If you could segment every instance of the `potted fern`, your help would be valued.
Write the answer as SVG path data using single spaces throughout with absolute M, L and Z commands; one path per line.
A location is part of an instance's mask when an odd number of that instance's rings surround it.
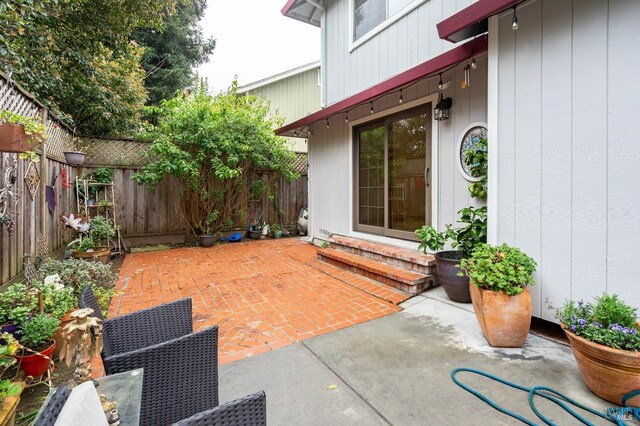
M 5 152 L 23 153 L 31 151 L 43 140 L 45 130 L 44 125 L 34 118 L 26 117 L 7 110 L 0 110 L 0 151 Z

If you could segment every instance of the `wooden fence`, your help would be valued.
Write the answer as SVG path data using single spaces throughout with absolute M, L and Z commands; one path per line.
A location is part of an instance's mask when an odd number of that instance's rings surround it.
M 72 145 L 72 133 L 64 124 L 60 122 L 29 94 L 19 86 L 10 82 L 4 74 L 0 73 L 0 108 L 31 117 L 40 117 L 46 127 L 46 159 L 34 164 L 25 159 L 18 159 L 16 154 L 0 152 L 0 191 L 13 183 L 11 194 L 6 201 L 9 214 L 15 223 L 13 235 L 8 235 L 7 226 L 0 226 L 0 287 L 21 273 L 23 269 L 24 254 L 28 254 L 33 257 L 54 252 L 64 246 L 64 230 L 59 221 L 59 215 L 72 209 L 75 204 L 75 198 L 72 190 L 63 187 L 62 170 L 64 170 L 70 182 L 76 177 L 77 169 L 64 163 L 63 151 Z M 56 206 L 52 214 L 47 208 L 45 193 L 45 186 L 52 186 Z M 37 192 L 31 197 L 24 177 L 29 166 L 36 171 L 38 175 L 29 177 Z M 10 169 L 14 169 L 15 173 L 7 173 Z
M 190 230 L 180 217 L 176 210 L 180 195 L 180 187 L 173 178 L 168 178 L 156 188 L 150 189 L 143 185 L 138 185 L 132 178 L 145 162 L 142 152 L 148 147 L 148 143 L 134 140 L 118 139 L 86 138 L 83 142 L 87 147 L 87 154 L 88 167 L 79 171 L 84 175 L 89 174 L 98 167 L 105 167 L 112 170 L 115 187 L 116 218 L 122 234 L 126 238 L 148 236 L 157 236 L 182 233 L 189 238 Z M 265 190 L 260 198 L 253 200 L 248 183 L 241 197 L 241 203 L 238 209 L 245 212 L 245 219 L 241 222 L 236 222 L 234 226 L 246 228 L 249 222 L 254 220 L 262 213 L 262 221 L 269 223 L 281 222 L 285 225 L 296 224 L 300 208 L 307 205 L 307 154 L 298 154 L 293 167 L 301 174 L 300 178 L 292 182 L 287 181 L 279 175 L 265 172 L 255 172 L 252 180 L 261 179 Z

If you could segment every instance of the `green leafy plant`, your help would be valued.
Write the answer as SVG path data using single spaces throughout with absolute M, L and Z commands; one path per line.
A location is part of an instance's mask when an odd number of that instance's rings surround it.
M 115 278 L 110 266 L 97 262 L 88 262 L 78 259 L 71 258 L 62 261 L 54 260 L 50 260 L 43 263 L 38 270 L 38 276 L 41 281 L 47 276 L 57 274 L 60 276 L 61 284 L 68 288 L 72 288 L 77 298 L 84 286 L 90 285 L 103 312 L 107 312 L 109 303 L 111 299 L 115 294 L 114 284 Z
M 87 235 L 84 235 L 79 238 L 70 242 L 68 245 L 69 248 L 74 248 L 81 252 L 87 252 L 95 249 L 96 245 L 92 237 Z
M 237 82 L 233 83 L 229 91 L 213 96 L 208 93 L 204 82 L 200 82 L 191 94 L 178 96 L 164 103 L 157 109 L 158 121 L 146 136 L 153 140 L 147 154 L 150 162 L 133 178 L 140 184 L 147 184 L 151 187 L 158 185 L 170 174 L 180 183 L 181 191 L 177 210 L 195 235 L 211 235 L 233 225 L 240 226 L 244 223 L 233 223 L 235 216 L 245 198 L 253 170 L 262 170 L 276 172 L 291 180 L 297 177 L 291 161 L 294 154 L 288 150 L 286 140 L 273 134 L 273 126 L 283 121 L 278 118 L 274 119 L 267 102 L 250 95 L 237 96 Z M 255 194 L 261 188 L 255 183 L 251 192 Z
M 41 312 L 31 318 L 22 325 L 22 329 L 17 332 L 20 334 L 19 340 L 22 345 L 34 351 L 40 351 L 45 349 L 51 345 L 51 341 L 60 323 L 58 319 Z
M 36 282 L 33 286 L 41 291 L 44 307 L 44 312 L 58 319 L 60 319 L 69 311 L 78 307 L 78 298 L 72 287 L 65 287 L 57 289 L 55 285 L 48 285 L 40 282 Z
M 447 224 L 445 232 L 439 232 L 434 227 L 426 225 L 414 232 L 420 241 L 419 249 L 427 255 L 427 249 L 434 251 L 439 251 L 443 249 L 447 241 L 451 240 L 451 247 L 459 251 L 463 257 L 469 257 L 476 246 L 487 242 L 487 231 L 486 206 L 477 208 L 469 207 L 459 210 L 460 218 L 458 222 L 467 225 L 457 228 L 453 228 L 451 224 Z
M 32 137 L 32 144 L 35 145 L 40 142 L 45 138 L 45 126 L 41 123 L 39 118 L 33 118 L 20 115 L 7 110 L 0 110 L 0 124 L 13 125 L 18 125 L 23 127 L 27 135 Z
M 0 340 L 5 343 L 0 344 L 0 403 L 6 396 L 12 396 L 17 395 L 21 392 L 21 387 L 12 382 L 10 379 L 2 379 L 3 376 L 6 370 L 12 363 L 14 359 L 13 356 L 18 348 L 19 346 L 13 336 L 8 333 L 2 333 L 0 336 Z
M 112 182 L 113 176 L 113 171 L 108 168 L 97 168 L 87 177 L 89 181 L 94 183 L 101 184 L 106 184 Z M 89 185 L 89 195 L 94 198 L 96 198 L 98 193 L 103 189 L 103 185 Z
M 604 292 L 603 295 L 594 299 L 594 303 L 586 303 L 581 300 L 577 302 L 570 300 L 566 301 L 563 306 L 556 310 L 555 317 L 562 323 L 565 328 L 573 333 L 590 341 L 617 349 L 632 351 L 640 351 L 640 334 L 637 322 L 637 309 L 626 305 L 616 294 L 610 295 Z
M 499 246 L 493 246 L 489 244 L 479 244 L 469 258 L 463 258 L 460 262 L 460 269 L 466 271 L 471 283 L 480 288 L 495 291 L 500 291 L 512 296 L 522 293 L 527 286 L 535 284 L 532 274 L 535 270 L 537 265 L 535 261 L 524 253 L 520 249 L 503 244 Z M 463 276 L 462 271 L 458 275 Z
M 113 221 L 102 216 L 95 216 L 90 219 L 90 230 L 91 238 L 95 244 L 101 244 L 106 242 L 115 236 L 116 232 Z
M 38 305 L 38 300 L 37 295 L 33 292 L 23 283 L 18 283 L 8 286 L 4 291 L 0 292 L 0 324 L 11 323 L 20 325 L 29 317 L 31 313 L 35 311 Z
M 273 232 L 278 231 L 282 231 L 282 226 L 276 223 L 274 223 L 270 225 L 270 230 Z
M 482 199 L 486 199 L 487 195 L 487 189 L 488 179 L 487 175 L 488 169 L 488 143 L 487 139 L 482 139 L 471 148 L 466 151 L 464 161 L 469 167 L 469 174 L 474 177 L 479 177 L 480 181 L 469 183 L 469 189 L 470 195 L 475 198 Z

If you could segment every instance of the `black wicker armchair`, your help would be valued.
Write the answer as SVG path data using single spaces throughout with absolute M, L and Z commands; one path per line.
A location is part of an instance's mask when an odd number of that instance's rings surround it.
M 209 410 L 199 413 L 175 423 L 174 426 L 212 426 L 216 425 L 225 426 L 266 426 L 266 397 L 264 391 L 259 392 L 227 403 Z
M 105 320 L 103 324 L 103 358 L 124 352 L 128 352 L 154 345 L 193 333 L 192 310 L 192 302 L 190 298 L 186 298 L 177 301 L 164 304 L 159 306 L 141 310 L 122 316 Z M 87 285 L 80 294 L 79 303 L 81 308 L 89 307 L 93 309 L 97 317 L 103 318 L 102 313 L 91 288 Z
M 55 423 L 65 403 L 69 397 L 71 390 L 65 385 L 56 389 L 45 406 L 41 410 L 40 414 L 33 424 L 33 426 L 53 426 Z

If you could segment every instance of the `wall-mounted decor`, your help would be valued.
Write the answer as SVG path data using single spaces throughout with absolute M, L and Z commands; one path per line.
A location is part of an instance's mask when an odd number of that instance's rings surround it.
M 17 179 L 17 154 L 10 154 L 4 156 L 3 164 L 4 174 L 0 183 L 0 217 L 4 216 L 8 211 L 12 200 L 15 200 L 16 196 L 15 183 Z
M 39 186 L 40 180 L 40 175 L 38 169 L 37 164 L 29 160 L 29 164 L 26 171 L 24 179 L 25 185 L 28 190 L 31 200 L 33 201 L 37 192 Z
M 465 159 L 466 153 L 469 149 L 473 149 L 476 144 L 481 140 L 487 138 L 487 124 L 482 122 L 474 122 L 465 128 L 462 132 L 459 140 L 457 146 L 456 154 L 458 158 L 457 164 L 460 172 L 466 180 L 474 182 L 480 181 L 481 177 L 475 177 L 470 175 L 469 165 L 465 164 Z

